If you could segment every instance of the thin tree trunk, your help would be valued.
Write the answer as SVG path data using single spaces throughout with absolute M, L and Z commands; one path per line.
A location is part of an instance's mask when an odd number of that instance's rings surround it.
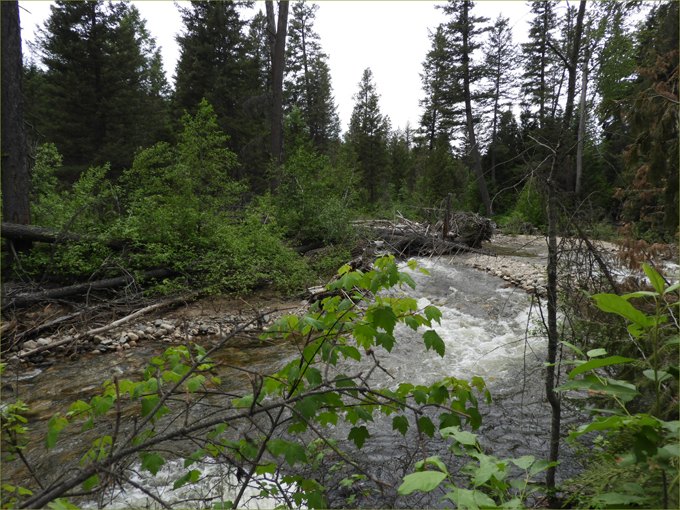
M 3 1 L 1 9 L 1 36 L 2 40 L 1 65 L 1 119 L 2 147 L 1 166 L 2 214 L 4 220 L 23 225 L 30 225 L 30 194 L 29 173 L 25 132 L 25 122 L 23 100 L 23 78 L 19 7 L 16 1 Z M 33 244 L 29 240 L 21 240 L 13 243 L 18 252 L 27 252 Z
M 578 131 L 578 138 L 576 162 L 576 178 L 574 191 L 578 195 L 581 191 L 583 167 L 583 156 L 585 141 L 586 113 L 586 105 L 588 78 L 588 69 L 590 57 L 590 52 L 587 52 L 584 60 L 584 64 L 582 74 L 580 105 L 580 115 Z M 586 41 L 590 38 L 586 35 Z
M 465 1 L 463 12 L 463 28 L 462 32 L 463 44 L 463 56 L 464 96 L 466 111 L 466 117 L 469 140 L 472 147 L 471 149 L 476 172 L 477 180 L 487 217 L 492 217 L 491 200 L 487 188 L 481 163 L 481 158 L 476 141 L 471 103 L 470 80 L 469 58 L 468 45 L 469 38 L 468 15 L 469 6 L 471 2 Z
M 546 395 L 552 409 L 550 446 L 548 462 L 554 462 L 558 460 L 559 453 L 561 418 L 561 400 L 555 391 L 556 377 L 555 366 L 559 341 L 557 322 L 557 245 L 556 241 L 557 233 L 557 203 L 556 176 L 558 169 L 563 169 L 566 162 L 569 129 L 573 113 L 577 65 L 580 46 L 582 28 L 586 5 L 585 0 L 581 0 L 577 17 L 573 46 L 568 65 L 569 77 L 568 91 L 560 137 L 555 152 L 548 181 L 549 197 L 548 196 L 549 247 L 547 271 L 548 281 L 547 293 L 548 305 L 548 345 L 546 379 Z M 549 467 L 546 473 L 546 484 L 548 489 L 549 505 L 553 508 L 557 507 L 559 503 L 555 492 L 555 479 L 556 467 Z

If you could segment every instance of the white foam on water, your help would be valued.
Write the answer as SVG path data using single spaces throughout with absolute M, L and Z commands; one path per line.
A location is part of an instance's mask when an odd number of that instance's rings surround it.
M 216 503 L 234 500 L 237 495 L 237 489 L 240 485 L 238 481 L 225 467 L 218 464 L 194 464 L 185 470 L 183 461 L 173 460 L 166 463 L 155 476 L 146 471 L 142 471 L 140 463 L 133 468 L 134 475 L 130 477 L 132 481 L 170 505 L 176 505 L 180 508 L 206 508 L 206 501 L 211 501 L 210 508 Z M 141 490 L 126 483 L 124 489 L 115 489 L 115 493 L 102 501 L 105 509 L 151 508 L 163 508 L 160 504 Z M 252 509 L 266 509 L 276 507 L 282 503 L 273 498 L 261 497 L 258 489 L 249 486 L 244 492 L 239 508 Z M 174 482 L 185 474 L 189 469 L 198 469 L 201 473 L 199 480 L 195 483 L 188 483 L 177 489 L 173 489 Z M 89 501 L 80 504 L 80 508 L 87 510 L 99 508 L 99 501 Z M 268 483 L 264 480 L 256 479 L 250 483 Z

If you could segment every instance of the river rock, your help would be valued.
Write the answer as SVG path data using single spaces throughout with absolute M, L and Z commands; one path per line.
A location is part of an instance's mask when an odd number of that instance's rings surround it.
M 47 338 L 40 338 L 37 340 L 37 344 L 40 346 L 44 346 L 49 345 L 52 343 L 51 339 Z
M 23 350 L 26 351 L 32 350 L 38 347 L 38 343 L 33 340 L 29 340 L 23 343 Z
M 132 332 L 128 332 L 127 335 L 128 339 L 133 342 L 136 342 L 139 338 L 140 337 L 136 334 Z

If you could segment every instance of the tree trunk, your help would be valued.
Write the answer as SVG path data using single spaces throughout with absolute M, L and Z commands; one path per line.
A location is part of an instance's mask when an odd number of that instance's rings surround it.
M 549 192 L 548 205 L 549 238 L 548 243 L 549 247 L 547 271 L 548 281 L 547 293 L 548 307 L 548 346 L 546 376 L 546 395 L 552 409 L 551 432 L 549 455 L 549 463 L 558 461 L 559 452 L 561 419 L 561 402 L 558 394 L 554 391 L 556 384 L 556 375 L 555 366 L 559 341 L 557 322 L 557 246 L 556 239 L 557 235 L 556 174 L 558 169 L 564 170 L 568 145 L 568 137 L 574 103 L 577 64 L 580 47 L 582 28 L 586 5 L 585 0 L 581 0 L 578 13 L 572 50 L 568 64 L 569 78 L 568 91 L 560 137 L 555 151 L 548 183 Z M 559 505 L 555 492 L 555 479 L 556 467 L 549 467 L 546 473 L 546 482 L 550 507 L 555 508 Z
M 588 69 L 590 57 L 590 52 L 587 52 L 584 59 L 584 64 L 582 72 L 581 93 L 579 108 L 580 106 L 580 115 L 578 131 L 578 140 L 576 162 L 576 176 L 574 192 L 578 195 L 581 190 L 583 167 L 583 156 L 585 140 L 586 109 L 586 105 L 588 78 Z M 586 40 L 589 40 L 589 35 L 586 35 Z
M 488 192 L 481 163 L 481 159 L 475 136 L 471 103 L 470 80 L 469 57 L 468 47 L 469 35 L 468 14 L 469 6 L 471 2 L 465 1 L 463 11 L 463 27 L 462 33 L 463 43 L 463 65 L 464 87 L 464 96 L 466 111 L 467 128 L 477 178 L 477 182 L 480 190 L 482 200 L 484 204 L 487 218 L 493 216 L 490 198 Z
M 289 2 L 285 1 L 279 1 L 278 26 L 275 25 L 273 1 L 266 0 L 266 8 L 268 23 L 272 69 L 272 84 L 273 102 L 271 118 L 271 143 L 270 147 L 273 161 L 275 166 L 281 165 L 283 161 L 283 110 L 282 106 L 283 100 L 283 81 L 285 61 L 285 43 Z M 269 184 L 273 193 L 278 186 L 278 181 L 274 178 Z
M 47 243 L 62 243 L 68 241 L 81 241 L 98 242 L 96 236 L 81 234 L 54 229 L 25 225 L 2 222 L 0 225 L 0 234 L 3 238 L 12 240 L 16 243 L 46 242 Z M 108 240 L 105 245 L 116 250 L 121 250 L 132 243 L 131 241 L 121 240 Z
M 18 1 L 3 1 L 1 8 L 1 94 L 1 153 L 1 162 L 2 216 L 4 220 L 23 225 L 30 225 L 30 189 L 27 148 L 24 125 L 22 52 Z M 31 241 L 15 241 L 14 246 L 18 251 L 25 252 L 31 248 Z

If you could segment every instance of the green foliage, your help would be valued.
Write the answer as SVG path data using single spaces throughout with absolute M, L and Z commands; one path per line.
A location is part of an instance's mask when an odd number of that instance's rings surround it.
M 464 484 L 456 484 L 455 477 L 437 455 L 415 463 L 416 472 L 405 476 L 404 481 L 398 490 L 399 494 L 410 494 L 417 490 L 429 492 L 443 484 L 443 488 L 449 490 L 440 500 L 450 499 L 460 508 L 478 509 L 483 508 L 523 508 L 528 497 L 542 488 L 535 480 L 536 475 L 556 464 L 542 460 L 536 461 L 534 456 L 524 456 L 518 459 L 504 459 L 484 454 L 477 440 L 477 435 L 454 426 L 440 429 L 440 434 L 445 438 L 451 438 L 455 441 L 450 449 L 458 456 L 466 456 L 473 459 L 461 469 L 458 475 L 463 475 L 468 481 Z M 512 465 L 524 471 L 521 478 L 510 478 Z M 465 485 L 472 487 L 466 490 Z
M 541 226 L 546 224 L 546 205 L 545 198 L 538 184 L 538 179 L 531 178 L 526 183 L 521 193 L 516 205 L 515 212 L 525 221 L 531 222 L 535 226 Z
M 670 356 L 671 364 L 661 367 L 665 352 L 677 352 L 677 327 L 669 326 L 673 331 L 672 339 L 664 341 L 661 333 L 671 307 L 678 307 L 677 299 L 668 300 L 669 295 L 678 288 L 678 284 L 666 288 L 664 279 L 653 269 L 644 264 L 644 269 L 654 289 L 621 296 L 610 294 L 599 294 L 592 297 L 601 310 L 619 315 L 629 321 L 628 331 L 632 338 L 645 339 L 652 344 L 653 354 L 643 363 L 649 367 L 642 371 L 644 377 L 653 383 L 651 413 L 631 413 L 627 405 L 642 394 L 635 385 L 606 376 L 598 368 L 618 366 L 635 360 L 618 356 L 603 357 L 607 352 L 603 349 L 594 349 L 585 353 L 566 343 L 582 359 L 571 361 L 576 367 L 569 374 L 570 381 L 557 388 L 556 391 L 579 389 L 587 390 L 589 394 L 608 397 L 617 404 L 615 408 L 591 409 L 596 418 L 590 423 L 579 427 L 571 432 L 568 440 L 572 442 L 592 431 L 607 433 L 606 442 L 600 435 L 599 446 L 592 460 L 593 466 L 580 480 L 588 480 L 588 485 L 571 497 L 581 505 L 614 508 L 637 506 L 672 508 L 678 504 L 677 482 L 678 478 L 678 421 L 661 419 L 664 414 L 677 415 L 677 401 L 668 411 L 662 408 L 661 396 L 669 390 L 677 392 L 678 376 L 677 356 Z M 653 315 L 646 314 L 630 302 L 637 298 L 651 299 L 654 304 Z M 581 379 L 575 378 L 584 373 Z
M 288 144 L 286 163 L 276 170 L 276 177 L 279 183 L 277 194 L 271 199 L 275 207 L 277 221 L 283 228 L 286 235 L 300 245 L 320 243 L 327 245 L 341 243 L 350 239 L 354 235 L 350 222 L 354 197 L 355 176 L 350 170 L 341 166 L 333 166 L 329 158 L 321 154 L 313 147 L 299 109 L 295 108 L 286 119 L 286 137 Z

